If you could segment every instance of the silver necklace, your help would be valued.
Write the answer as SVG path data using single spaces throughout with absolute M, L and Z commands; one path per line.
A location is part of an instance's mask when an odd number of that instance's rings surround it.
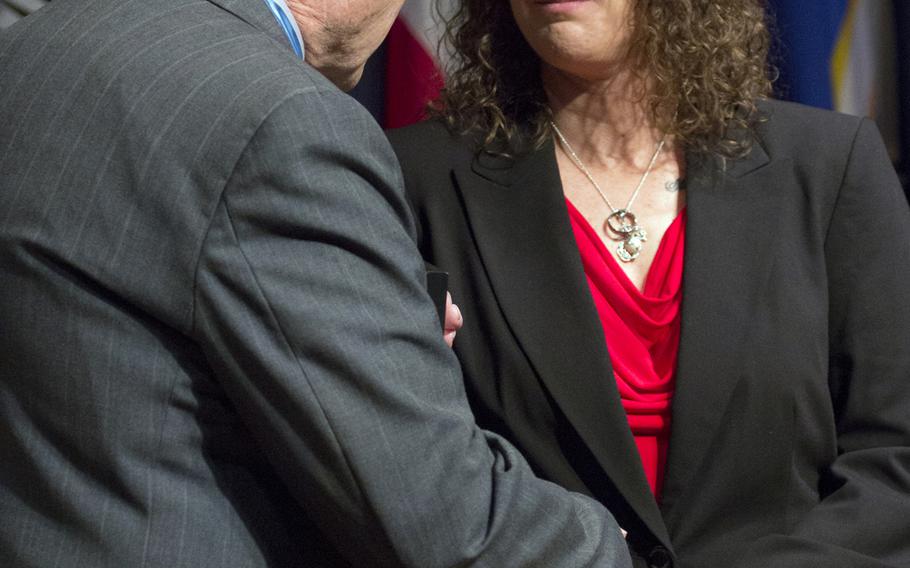
M 644 228 L 638 225 L 636 217 L 631 210 L 632 205 L 652 170 L 666 142 L 666 134 L 662 137 L 655 150 L 648 165 L 631 195 L 625 207 L 620 209 L 615 208 L 555 123 L 550 120 L 550 125 L 557 136 L 561 145 L 578 169 L 582 172 L 610 209 L 611 213 L 604 222 L 604 231 L 612 240 L 620 242 L 616 248 L 616 255 L 624 262 L 630 262 L 638 258 L 643 244 L 647 239 L 647 233 Z

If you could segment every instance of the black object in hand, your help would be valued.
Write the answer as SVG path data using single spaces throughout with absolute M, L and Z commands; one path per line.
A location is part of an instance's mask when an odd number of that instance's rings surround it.
M 441 327 L 445 330 L 446 295 L 448 290 L 448 272 L 432 270 L 426 272 L 427 284 L 427 290 L 435 305 L 440 322 Z

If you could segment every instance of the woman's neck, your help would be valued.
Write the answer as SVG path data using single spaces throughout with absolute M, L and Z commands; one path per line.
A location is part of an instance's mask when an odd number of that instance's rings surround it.
M 571 75 L 544 64 L 542 71 L 542 81 L 553 115 L 554 121 L 584 162 L 593 167 L 628 168 L 639 172 L 644 168 L 663 134 L 653 127 L 645 107 L 644 87 L 640 79 L 631 71 L 619 71 L 609 77 L 595 80 L 590 80 Z

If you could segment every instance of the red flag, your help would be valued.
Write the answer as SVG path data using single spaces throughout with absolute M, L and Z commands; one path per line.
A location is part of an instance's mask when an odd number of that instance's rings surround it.
M 433 7 L 434 0 L 408 0 L 403 8 L 400 16 L 391 29 L 387 42 L 385 92 L 385 127 L 390 128 L 401 127 L 418 121 L 423 118 L 428 103 L 436 98 L 443 84 L 442 66 L 438 59 L 437 48 L 443 29 Z

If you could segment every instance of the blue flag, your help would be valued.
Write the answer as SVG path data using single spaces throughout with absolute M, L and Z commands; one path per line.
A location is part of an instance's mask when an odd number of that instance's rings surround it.
M 776 63 L 781 71 L 778 87 L 781 98 L 830 109 L 834 108 L 830 67 L 832 58 L 845 17 L 848 11 L 848 0 L 771 0 L 769 4 L 779 40 Z
M 897 160 L 900 148 L 900 133 L 897 82 L 897 44 L 893 3 L 883 0 L 771 0 L 770 5 L 779 36 L 778 65 L 782 73 L 778 86 L 779 96 L 802 103 L 875 119 L 893 158 Z

